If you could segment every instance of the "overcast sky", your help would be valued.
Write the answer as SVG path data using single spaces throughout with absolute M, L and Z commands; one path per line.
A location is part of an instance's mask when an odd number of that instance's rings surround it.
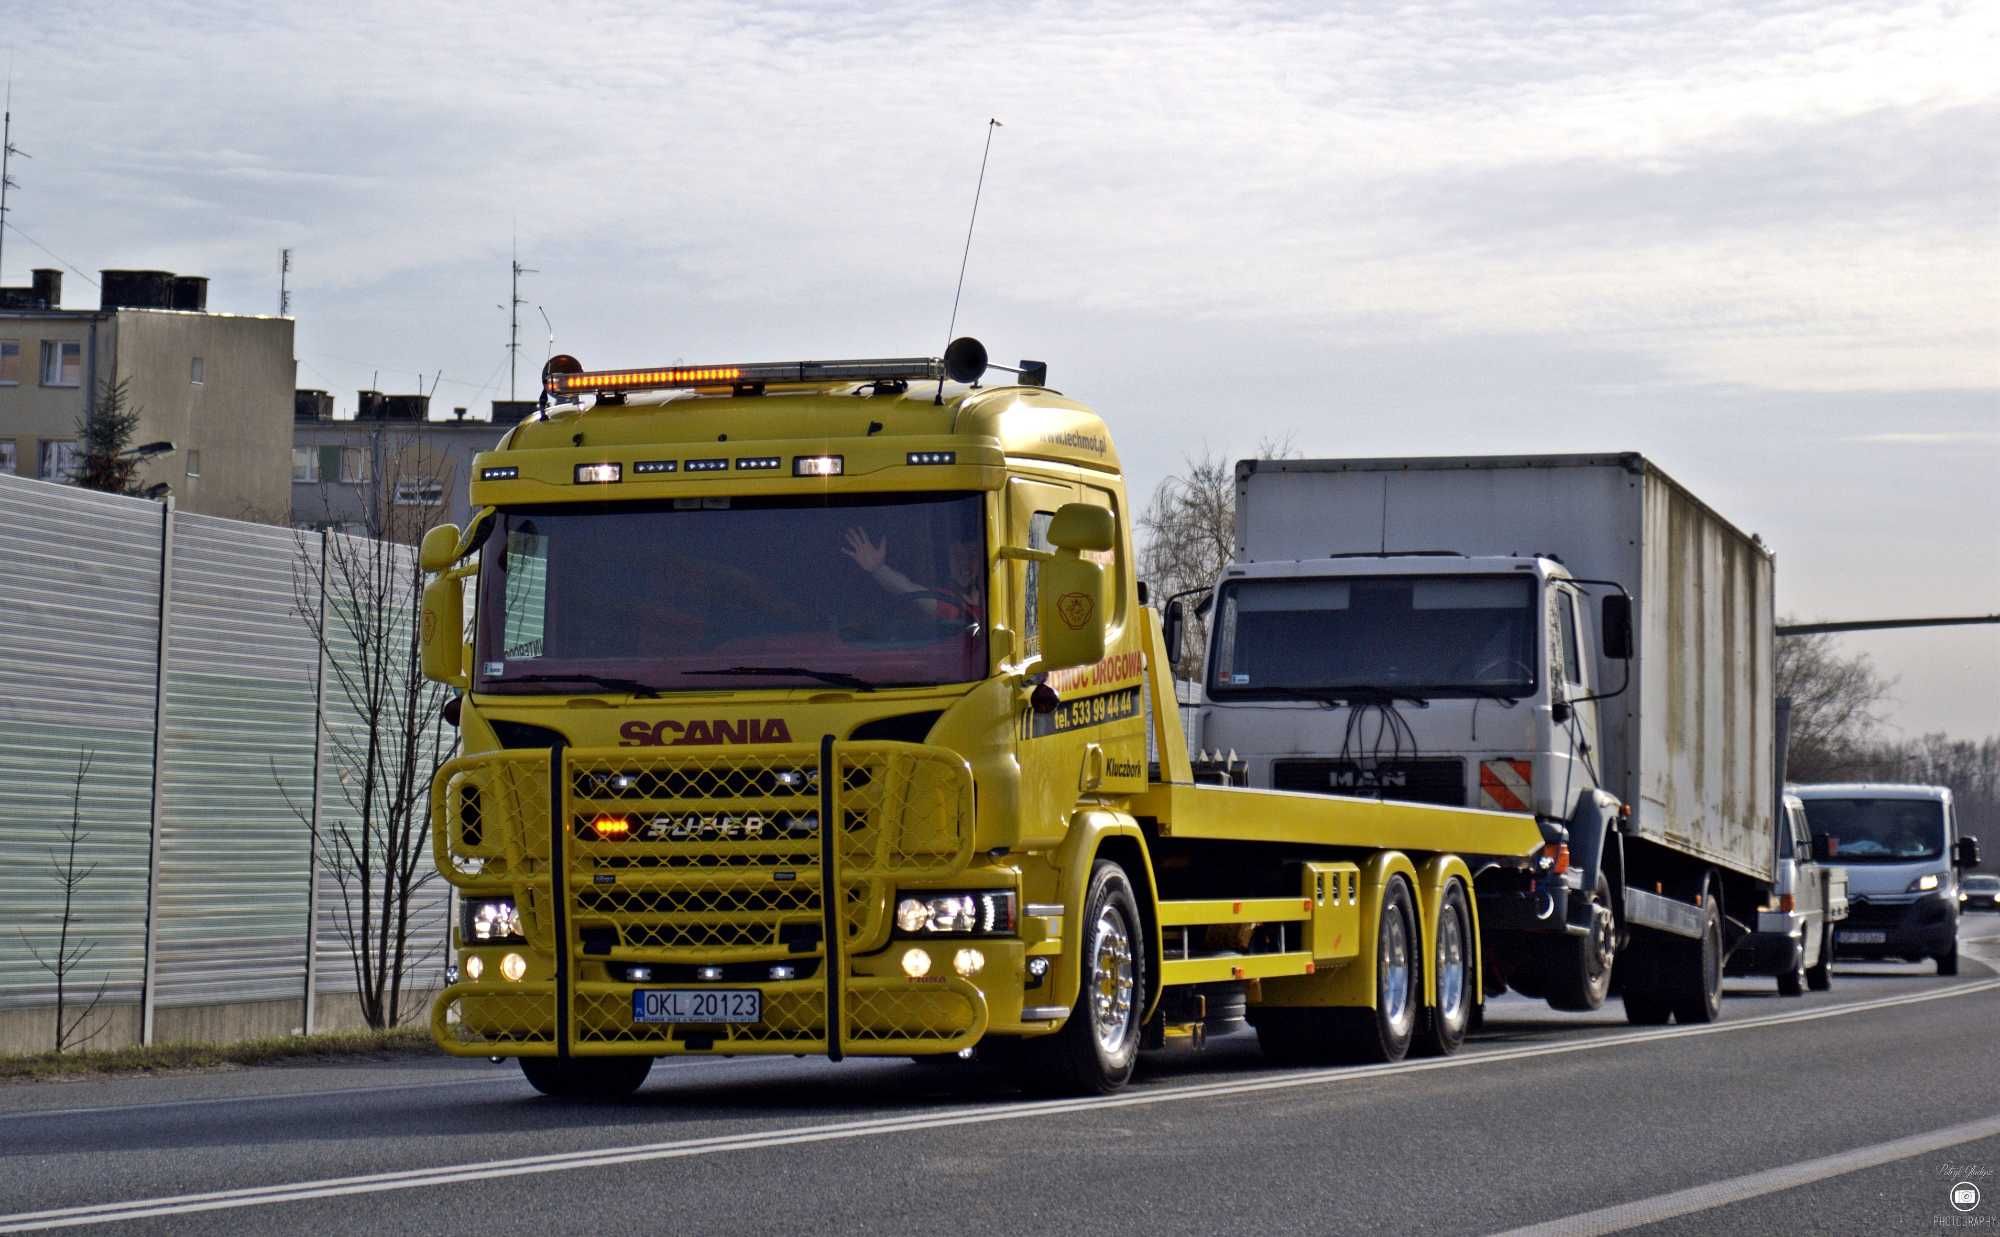
M 1311 456 L 1639 449 L 1777 551 L 1780 611 L 1824 619 L 2000 611 L 2000 57 L 2000 4 L 1549 5 L 1471 4 L 981 6 L 586 3 L 104 3 L 82 22 L 64 6 L 0 0 L 0 47 L 13 55 L 16 180 L 4 278 L 52 261 L 208 274 L 213 310 L 273 312 L 280 248 L 291 247 L 300 385 L 332 389 L 344 414 L 361 386 L 408 392 L 441 376 L 438 407 L 505 398 L 509 245 L 524 261 L 522 394 L 532 391 L 552 320 L 559 346 L 594 366 L 936 352 L 943 344 L 987 118 L 999 117 L 958 322 L 1002 359 L 1048 359 L 1052 383 L 1108 415 L 1140 496 L 1192 451 L 1240 455 L 1286 432 Z M 1898 684 L 1891 720 L 1901 733 L 2000 734 L 2000 626 L 1854 638 Z M 96 290 L 71 274 L 66 303 L 93 307 Z

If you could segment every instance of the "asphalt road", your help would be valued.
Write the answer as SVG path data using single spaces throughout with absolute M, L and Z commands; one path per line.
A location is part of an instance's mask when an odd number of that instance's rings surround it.
M 1723 1023 L 1704 1028 L 1630 1029 L 1615 1007 L 1598 1016 L 1559 1015 L 1514 998 L 1494 1003 L 1485 1030 L 1455 1059 L 1307 1072 L 1265 1066 L 1248 1036 L 1213 1040 L 1205 1051 L 1154 1054 L 1133 1089 L 1102 1101 L 1027 1101 L 973 1071 L 892 1061 L 694 1061 L 661 1063 L 639 1097 L 616 1106 L 539 1099 L 509 1066 L 443 1059 L 0 1087 L 0 1233 L 93 1224 L 122 1233 L 904 1232 L 993 1233 L 1448 1232 L 1881 1233 L 2000 1227 L 2000 977 L 2000 919 L 1967 919 L 1964 975 L 1942 980 L 1926 965 L 1838 966 L 1832 993 L 1779 999 L 1769 981 L 1730 981 Z M 1977 1185 L 1982 1201 L 1965 1213 L 1950 1204 L 1955 1182 Z

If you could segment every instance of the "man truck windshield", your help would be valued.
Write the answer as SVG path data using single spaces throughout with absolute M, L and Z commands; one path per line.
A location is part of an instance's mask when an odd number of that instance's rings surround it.
M 1813 832 L 1833 839 L 1833 858 L 1840 863 L 1902 863 L 1939 858 L 1944 852 L 1944 827 L 1942 805 L 1935 800 L 1883 798 L 1813 798 L 1806 802 L 1807 817 Z
M 1224 585 L 1211 664 L 1211 690 L 1218 696 L 1371 689 L 1423 696 L 1478 695 L 1528 696 L 1536 682 L 1534 583 L 1526 576 L 1382 577 L 1243 580 Z
M 600 687 L 644 693 L 815 684 L 862 687 L 969 682 L 986 676 L 987 630 L 983 499 L 977 494 L 823 498 L 704 498 L 645 503 L 527 507 L 502 511 L 484 548 L 478 586 L 475 691 L 537 693 Z

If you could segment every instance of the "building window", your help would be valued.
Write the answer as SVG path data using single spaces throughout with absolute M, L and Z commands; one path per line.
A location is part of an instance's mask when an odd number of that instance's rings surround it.
M 71 480 L 80 461 L 80 454 L 76 440 L 58 440 L 44 439 L 40 444 L 39 478 L 46 481 L 67 482 Z
M 41 347 L 42 385 L 54 387 L 75 387 L 80 385 L 81 344 L 76 342 L 43 341 Z
M 295 447 L 292 451 L 292 480 L 296 483 L 314 483 L 319 480 L 318 455 L 316 449 Z
M 191 361 L 191 383 L 197 385 L 205 384 L 205 368 L 204 359 L 200 356 L 194 356 Z
M 358 447 L 341 448 L 339 481 L 349 484 L 365 483 L 371 479 L 370 461 L 366 450 Z
M 435 507 L 443 505 L 443 483 L 435 479 L 399 480 L 396 485 L 394 501 L 397 506 L 418 507 Z
M 18 340 L 0 340 L 0 385 L 17 385 L 19 381 L 20 357 L 20 344 Z
M 14 475 L 17 471 L 17 440 L 11 439 L 0 439 L 0 474 Z
M 186 453 L 186 475 L 190 477 L 199 477 L 201 465 L 200 449 L 189 449 Z

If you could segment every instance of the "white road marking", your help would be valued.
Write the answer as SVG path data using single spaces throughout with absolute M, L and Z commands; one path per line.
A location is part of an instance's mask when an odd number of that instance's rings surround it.
M 1739 1202 L 1941 1150 L 1965 1143 L 2000 1136 L 2000 1117 L 1993 1117 L 1785 1166 L 1510 1230 L 1496 1237 L 1597 1237 Z
M 942 1128 L 1314 1087 L 1392 1074 L 1421 1073 L 1772 1027 L 1955 998 L 2000 989 L 2000 978 L 1929 991 L 1730 1022 L 1627 1033 L 1568 1043 L 1543 1043 L 1474 1054 L 1385 1065 L 1290 1072 L 1255 1079 L 1170 1087 L 1091 1098 L 989 1105 L 775 1131 L 729 1135 L 489 1161 L 0 1215 L 0 1234 L 408 1189 L 518 1176 L 912 1132 L 931 1132 Z

